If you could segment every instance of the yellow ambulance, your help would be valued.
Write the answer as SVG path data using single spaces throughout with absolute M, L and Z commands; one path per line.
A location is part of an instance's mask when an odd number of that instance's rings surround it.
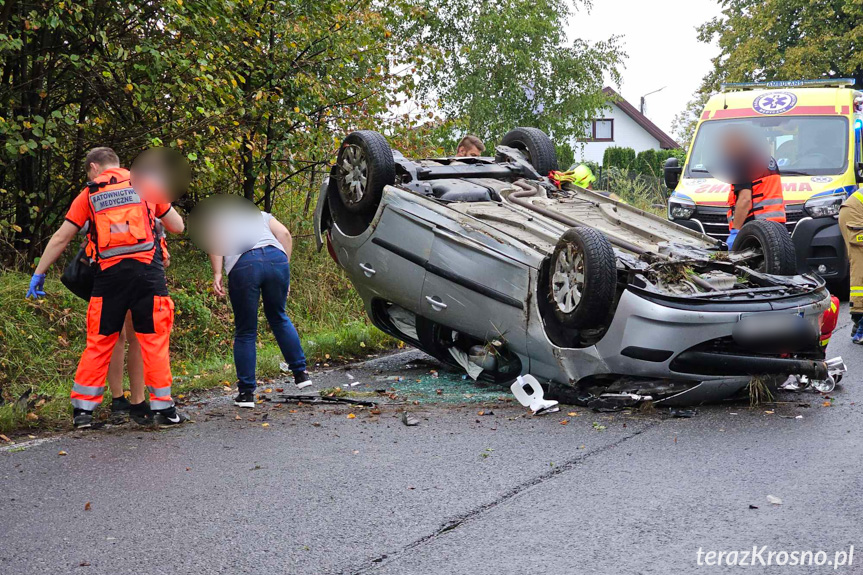
M 839 206 L 863 180 L 863 166 L 861 156 L 861 129 L 863 125 L 863 92 L 853 89 L 854 79 L 833 79 L 754 83 L 724 84 L 720 93 L 711 97 L 701 115 L 684 166 L 680 166 L 676 158 L 669 159 L 665 167 L 665 180 L 671 192 L 668 204 L 668 217 L 677 223 L 722 240 L 728 237 L 727 204 L 730 185 L 713 177 L 708 168 L 716 157 L 720 131 L 730 125 L 742 125 L 751 132 L 758 131 L 767 141 L 781 173 L 788 227 L 797 251 L 798 267 L 801 272 L 815 271 L 836 287 L 844 284 L 848 273 L 846 251 L 837 223 Z

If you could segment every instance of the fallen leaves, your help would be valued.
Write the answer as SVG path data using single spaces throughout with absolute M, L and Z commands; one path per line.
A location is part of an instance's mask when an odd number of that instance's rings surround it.
M 87 511 L 91 511 L 91 502 L 87 502 L 84 507 L 84 510 Z
M 12 441 L 10 438 L 5 435 L 1 434 L 0 435 L 0 440 L 5 441 L 3 442 L 11 443 Z
M 569 422 L 570 421 L 566 419 L 559 421 L 560 425 L 567 425 Z
M 38 421 L 39 417 L 36 413 L 32 412 L 28 412 L 25 418 L 29 421 Z
M 356 417 L 357 416 L 353 413 L 349 413 L 347 416 L 347 419 L 355 419 Z
M 58 456 L 66 456 L 69 454 L 66 451 L 62 450 L 58 452 Z
M 592 422 L 592 426 L 595 431 L 601 431 L 599 432 L 606 430 L 606 426 L 602 425 L 597 422 Z
M 270 424 L 268 423 L 262 423 L 261 426 L 265 428 L 268 427 L 269 427 Z

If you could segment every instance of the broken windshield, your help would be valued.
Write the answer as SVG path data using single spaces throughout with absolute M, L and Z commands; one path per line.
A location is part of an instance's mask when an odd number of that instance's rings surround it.
M 769 153 L 776 159 L 780 172 L 786 175 L 839 175 L 845 172 L 847 165 L 849 135 L 847 118 L 839 116 L 797 116 L 793 117 L 756 117 L 706 121 L 699 127 L 686 170 L 686 177 L 710 177 L 710 165 L 716 165 L 722 130 L 735 125 L 759 134 L 763 137 Z

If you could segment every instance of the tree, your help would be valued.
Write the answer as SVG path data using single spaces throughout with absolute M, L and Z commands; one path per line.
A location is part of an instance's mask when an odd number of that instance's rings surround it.
M 192 205 L 199 194 L 238 191 L 271 210 L 278 191 L 332 158 L 342 132 L 376 123 L 379 129 L 393 91 L 410 93 L 401 86 L 407 77 L 393 77 L 388 58 L 394 47 L 386 13 L 376 8 L 373 0 L 338 1 L 283 0 L 124 2 L 117 0 L 41 1 L 37 2 L 0 2 L 0 260 L 10 264 L 22 251 L 26 262 L 32 261 L 84 182 L 83 157 L 88 149 L 101 144 L 115 148 L 126 165 L 148 146 L 169 146 L 182 151 L 195 167 L 194 186 L 184 205 Z
M 430 48 L 420 55 L 421 62 L 417 69 L 419 94 L 442 110 L 446 116 L 463 120 L 468 131 L 490 140 L 497 139 L 513 127 L 527 125 L 541 128 L 559 139 L 581 135 L 586 121 L 607 104 L 607 97 L 602 94 L 603 78 L 608 75 L 617 84 L 620 79 L 618 69 L 625 56 L 616 37 L 595 44 L 579 39 L 568 42 L 564 33 L 565 23 L 576 7 L 570 0 L 482 0 L 474 2 L 451 2 L 444 0 L 408 0 L 403 16 L 402 37 L 419 39 Z
M 708 43 L 718 39 L 720 53 L 712 60 L 714 69 L 703 78 L 702 84 L 685 111 L 675 117 L 675 134 L 688 142 L 694 127 L 693 114 L 698 114 L 709 95 L 719 90 L 721 82 L 736 82 L 854 77 L 859 85 L 863 82 L 863 53 L 860 49 L 860 40 L 863 36 L 863 3 L 859 0 L 718 0 L 723 13 L 699 27 L 699 40 Z

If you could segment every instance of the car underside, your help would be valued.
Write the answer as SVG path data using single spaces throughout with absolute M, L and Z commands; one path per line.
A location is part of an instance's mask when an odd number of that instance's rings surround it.
M 325 242 L 364 300 L 371 319 L 379 328 L 478 378 L 503 383 L 528 372 L 544 382 L 572 387 L 584 400 L 617 399 L 625 402 L 648 399 L 691 403 L 728 397 L 746 388 L 753 376 L 775 379 L 798 373 L 820 380 L 831 377 L 818 343 L 819 317 L 830 301 L 820 277 L 795 275 L 793 244 L 766 221 L 741 232 L 743 250 L 728 252 L 724 243 L 596 192 L 566 184 L 558 186 L 546 175 L 557 170 L 553 144 L 539 129 L 517 128 L 505 136 L 494 157 L 411 160 L 390 150 L 382 136 L 373 132 L 355 132 L 346 139 L 318 201 L 315 220 L 320 247 Z

